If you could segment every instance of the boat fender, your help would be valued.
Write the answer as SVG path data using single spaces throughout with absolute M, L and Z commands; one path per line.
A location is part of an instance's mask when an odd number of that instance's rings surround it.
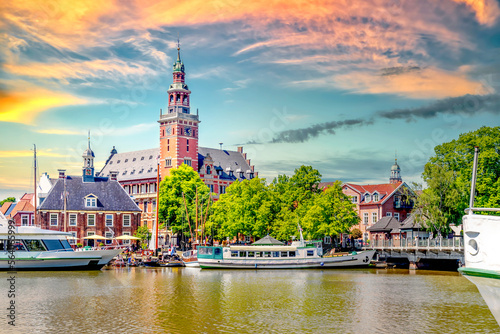
M 324 262 L 321 262 L 320 265 L 323 266 L 324 266 Z

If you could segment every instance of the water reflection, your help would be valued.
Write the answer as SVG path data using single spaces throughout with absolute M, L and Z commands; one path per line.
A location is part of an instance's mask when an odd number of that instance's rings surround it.
M 294 332 L 313 333 L 322 332 L 353 333 L 366 332 L 389 333 L 414 332 L 425 333 L 448 332 L 470 332 L 497 333 L 500 329 L 474 285 L 457 273 L 419 271 L 413 276 L 406 270 L 359 270 L 231 271 L 203 271 L 193 268 L 124 268 L 93 272 L 18 272 L 17 321 L 16 332 L 38 331 L 43 332 L 60 332 L 69 331 L 109 333 L 123 332 L 174 333 L 273 333 Z M 6 301 L 2 301 L 1 307 L 5 310 Z M 3 282 L 0 288 L 5 290 Z

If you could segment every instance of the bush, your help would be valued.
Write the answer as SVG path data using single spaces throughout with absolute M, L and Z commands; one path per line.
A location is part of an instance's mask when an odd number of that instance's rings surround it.
M 83 244 L 81 243 L 77 243 L 76 246 L 78 248 L 82 248 L 83 246 Z

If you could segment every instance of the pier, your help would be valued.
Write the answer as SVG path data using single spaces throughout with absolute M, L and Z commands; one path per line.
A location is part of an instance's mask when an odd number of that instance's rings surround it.
M 419 265 L 424 261 L 442 261 L 443 263 L 456 260 L 459 264 L 464 262 L 464 249 L 463 236 L 447 239 L 440 238 L 432 239 L 412 239 L 390 240 L 373 240 L 373 243 L 368 248 L 376 250 L 378 259 L 392 260 L 403 259 L 407 259 L 410 265 L 410 269 L 418 269 Z

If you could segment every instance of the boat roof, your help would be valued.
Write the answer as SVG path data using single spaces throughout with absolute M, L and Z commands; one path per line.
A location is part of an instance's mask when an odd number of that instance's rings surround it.
M 16 226 L 15 231 L 15 235 L 17 239 L 20 236 L 32 235 L 45 236 L 72 236 L 71 232 L 67 232 L 52 230 L 48 230 L 35 227 L 31 226 Z M 0 227 L 0 236 L 8 235 L 9 233 L 8 225 L 3 223 Z
M 251 246 L 230 246 L 231 251 L 232 250 L 239 251 L 293 251 L 297 249 L 297 247 L 295 246 L 253 246 L 249 245 Z

